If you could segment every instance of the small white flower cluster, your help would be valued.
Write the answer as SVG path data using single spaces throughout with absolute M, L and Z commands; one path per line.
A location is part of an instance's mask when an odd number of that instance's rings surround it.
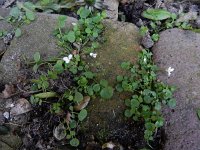
M 174 68 L 170 67 L 167 69 L 166 70 L 166 71 L 168 75 L 168 77 L 170 77 L 172 72 L 174 71 Z
M 144 63 L 147 63 L 147 59 L 148 58 L 144 57 Z
M 77 24 L 73 22 L 72 24 L 73 26 L 77 25 Z
M 73 57 L 72 53 L 71 55 L 70 53 L 67 57 L 63 57 L 63 61 L 66 61 L 64 62 L 68 64 Z
M 94 58 L 98 57 L 97 56 L 97 53 L 90 53 L 90 56 Z

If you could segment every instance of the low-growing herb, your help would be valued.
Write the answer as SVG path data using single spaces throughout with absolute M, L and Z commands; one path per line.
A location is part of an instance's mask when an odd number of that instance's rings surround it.
M 161 82 L 158 82 L 156 76 L 157 67 L 153 64 L 152 59 L 152 53 L 147 50 L 143 50 L 139 55 L 138 61 L 136 65 L 131 64 L 130 62 L 125 62 L 121 64 L 122 68 L 130 72 L 130 76 L 117 76 L 117 80 L 118 84 L 116 87 L 116 91 L 125 91 L 131 93 L 132 95 L 130 98 L 125 100 L 125 104 L 127 108 L 124 113 L 126 117 L 131 118 L 136 121 L 144 121 L 145 127 L 144 138 L 148 141 L 153 140 L 154 134 L 156 130 L 164 125 L 164 119 L 161 113 L 161 109 L 163 105 L 167 105 L 171 108 L 175 108 L 176 102 L 173 98 L 172 92 L 175 91 L 173 87 L 168 86 Z

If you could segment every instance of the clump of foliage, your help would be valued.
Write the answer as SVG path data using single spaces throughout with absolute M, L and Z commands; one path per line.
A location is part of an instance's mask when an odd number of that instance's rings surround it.
M 159 32 L 165 29 L 168 29 L 176 27 L 183 29 L 192 29 L 192 27 L 189 22 L 180 22 L 176 19 L 178 19 L 178 16 L 174 13 L 170 13 L 169 11 L 162 9 L 154 9 L 150 8 L 143 12 L 142 15 L 143 17 L 148 19 L 151 20 L 148 26 L 142 26 L 140 29 L 141 35 L 143 36 L 149 32 L 150 34 L 151 32 L 151 37 L 153 41 L 158 41 L 159 39 Z
M 64 0 L 39 0 L 35 5 L 36 9 L 38 9 L 38 10 L 50 13 L 53 12 L 61 12 L 63 10 L 73 10 L 80 7 L 81 6 L 85 6 L 85 8 L 91 11 L 99 10 L 103 10 L 101 9 L 105 8 L 105 5 L 104 5 L 102 0 Z
M 59 42 L 58 44 L 67 49 L 70 51 L 74 46 L 80 53 L 80 51 L 84 46 L 84 50 L 88 49 L 87 50 L 88 53 L 93 52 L 95 48 L 98 48 L 99 44 L 96 40 L 97 39 L 98 39 L 103 29 L 102 19 L 105 18 L 106 14 L 104 11 L 101 13 L 95 13 L 97 14 L 93 16 L 91 12 L 87 9 L 83 7 L 82 7 L 78 10 L 77 14 L 81 17 L 80 18 L 77 23 L 74 23 L 74 25 L 73 30 L 62 33 L 61 28 L 64 28 L 64 25 L 62 23 L 65 18 L 61 16 L 59 20 L 59 24 L 57 29 L 54 33 L 59 40 Z
M 29 24 L 33 21 L 35 20 L 35 12 L 34 14 L 35 9 L 34 5 L 32 3 L 28 2 L 23 3 L 19 2 L 16 3 L 17 5 L 11 9 L 9 16 L 7 19 L 8 22 L 14 25 L 15 29 L 14 28 L 15 37 L 20 37 L 22 33 L 21 29 L 20 28 L 21 26 L 25 24 Z
M 39 77 L 36 79 L 32 79 L 33 86 L 33 90 L 42 92 L 31 96 L 31 100 L 32 104 L 40 104 L 46 102 L 50 103 L 51 107 L 51 112 L 58 115 L 65 113 L 68 116 L 61 121 L 64 125 L 66 129 L 66 138 L 69 139 L 71 146 L 75 146 L 75 147 L 79 145 L 79 141 L 76 137 L 77 133 L 77 127 L 79 126 L 80 122 L 84 121 L 87 116 L 87 110 L 85 109 L 90 99 L 100 96 L 103 99 L 110 99 L 113 94 L 113 89 L 104 78 L 98 82 L 95 80 L 96 74 L 92 72 L 87 64 L 81 57 L 87 57 L 88 52 L 86 52 L 82 49 L 85 47 L 91 47 L 89 52 L 93 52 L 98 46 L 98 36 L 102 33 L 103 29 L 102 20 L 105 16 L 105 12 L 93 14 L 87 9 L 82 7 L 78 10 L 78 14 L 80 18 L 71 31 L 65 29 L 66 16 L 60 16 L 58 19 L 58 24 L 54 33 L 57 38 L 58 38 L 60 46 L 64 47 L 67 51 L 62 52 L 60 57 L 56 58 L 56 60 L 48 61 L 43 61 L 39 53 L 35 53 L 34 58 L 34 65 L 33 69 L 35 73 L 39 74 Z M 45 67 L 47 71 L 43 71 Z M 53 101 L 49 100 L 53 99 Z
M 152 53 L 144 49 L 139 55 L 138 61 L 137 65 L 134 65 L 129 62 L 123 62 L 121 65 L 122 68 L 128 71 L 130 75 L 124 76 L 120 76 L 122 75 L 117 76 L 117 81 L 118 83 L 116 87 L 117 91 L 121 92 L 124 91 L 131 93 L 132 95 L 130 98 L 125 100 L 125 105 L 128 107 L 125 111 L 125 117 L 131 118 L 135 121 L 142 121 L 145 123 L 145 127 L 144 138 L 148 141 L 153 140 L 153 136 L 157 129 L 164 125 L 164 119 L 162 116 L 161 111 L 162 105 L 167 105 L 172 108 L 176 106 L 176 101 L 172 97 L 172 93 L 174 90 L 174 88 L 166 85 L 163 83 L 158 81 L 156 77 L 156 73 L 157 67 L 153 63 L 151 57 Z

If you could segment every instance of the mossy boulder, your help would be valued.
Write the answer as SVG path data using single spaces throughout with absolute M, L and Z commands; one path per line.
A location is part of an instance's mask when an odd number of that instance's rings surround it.
M 142 49 L 139 44 L 140 38 L 139 31 L 137 27 L 133 24 L 107 20 L 104 22 L 105 26 L 104 37 L 106 41 L 101 45 L 99 49 L 96 50 L 97 54 L 97 58 L 93 58 L 89 60 L 89 65 L 92 66 L 92 70 L 97 73 L 98 81 L 102 79 L 108 80 L 109 84 L 114 87 L 116 84 L 116 75 L 123 75 L 126 73 L 121 69 L 120 64 L 125 61 L 130 61 L 134 63 L 137 60 L 138 52 Z M 124 124 L 124 99 L 128 96 L 124 94 L 120 94 L 115 91 L 112 99 L 108 100 L 103 100 L 100 98 L 98 98 L 91 100 L 89 106 L 87 107 L 88 111 L 88 117 L 87 121 L 83 124 L 82 129 L 84 133 L 92 135 L 100 140 L 105 140 L 106 137 L 110 136 L 115 131 L 120 130 Z

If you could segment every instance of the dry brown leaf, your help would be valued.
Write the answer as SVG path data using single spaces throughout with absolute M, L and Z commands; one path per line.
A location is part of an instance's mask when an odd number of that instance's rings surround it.
M 74 106 L 74 110 L 77 111 L 79 111 L 85 108 L 88 104 L 90 100 L 90 97 L 89 96 L 85 96 L 82 101 L 78 104 Z
M 71 113 L 68 112 L 66 116 L 66 122 L 68 126 L 71 120 Z

